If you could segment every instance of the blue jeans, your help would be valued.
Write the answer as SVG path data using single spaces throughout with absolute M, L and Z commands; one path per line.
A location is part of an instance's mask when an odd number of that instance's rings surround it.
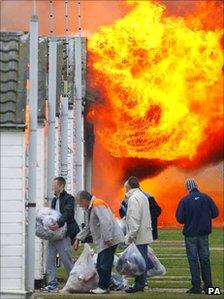
M 134 286 L 136 288 L 144 288 L 145 286 L 145 285 L 147 278 L 147 269 L 142 275 L 138 276 L 135 277 L 135 281 Z M 142 244 L 144 245 L 136 245 L 138 249 L 142 255 L 145 261 L 145 262 L 147 266 L 148 254 L 148 245 L 146 244 Z
M 201 290 L 201 286 L 200 269 L 201 267 L 201 276 L 204 283 L 204 284 L 203 288 L 206 289 L 210 287 L 212 287 L 211 270 L 209 254 L 209 250 L 208 235 L 204 235 L 206 236 L 188 237 L 185 236 L 185 240 L 186 250 L 188 260 L 192 279 L 191 281 L 194 288 Z M 200 262 L 200 267 L 199 265 Z
M 98 254 L 97 260 L 97 264 L 96 266 L 99 277 L 99 281 L 98 286 L 99 287 L 102 289 L 108 289 L 110 284 L 111 274 L 113 264 L 114 256 L 117 246 L 118 245 L 114 245 L 102 251 Z

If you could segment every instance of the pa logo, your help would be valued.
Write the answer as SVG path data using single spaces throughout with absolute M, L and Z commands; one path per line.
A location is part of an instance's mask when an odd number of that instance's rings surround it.
M 215 288 L 211 287 L 209 288 L 208 289 L 208 295 L 221 295 L 221 291 L 219 287 L 213 287 Z

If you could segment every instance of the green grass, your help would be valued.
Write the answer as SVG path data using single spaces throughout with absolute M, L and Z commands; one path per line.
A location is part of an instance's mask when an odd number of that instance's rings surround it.
M 163 263 L 167 270 L 167 273 L 162 282 L 156 282 L 156 278 L 154 279 L 150 279 L 149 283 L 151 287 L 166 288 L 188 288 L 190 285 L 190 274 L 186 254 L 185 248 L 182 242 L 170 242 L 164 243 L 164 241 L 168 241 L 172 240 L 177 241 L 183 241 L 183 236 L 181 230 L 169 229 L 164 229 L 159 231 L 159 240 L 151 245 L 161 262 Z M 215 250 L 211 249 L 211 260 L 212 270 L 213 284 L 223 289 L 224 288 L 223 265 L 223 250 Z M 209 237 L 210 248 L 223 247 L 223 229 L 213 229 L 213 233 Z M 171 282 L 173 279 L 168 280 L 169 276 L 189 276 L 189 278 L 185 278 L 185 282 L 181 282 L 179 278 L 174 280 L 178 280 L 175 285 Z M 169 259 L 169 254 L 184 254 L 183 259 Z M 168 254 L 165 257 L 164 254 Z
M 158 233 L 159 235 L 159 241 L 163 240 L 167 240 L 182 241 L 183 239 L 182 230 L 180 229 L 176 229 L 164 228 L 166 229 L 162 228 L 164 229 L 159 229 Z
M 188 298 L 195 299 L 201 299 L 205 298 L 205 299 L 209 298 L 213 299 L 222 298 L 224 297 L 222 296 L 217 297 L 217 295 L 200 295 L 202 294 L 197 295 L 191 294 L 189 297 L 189 294 L 172 293 L 167 293 L 147 292 L 142 292 L 144 293 L 126 294 L 116 294 L 102 295 L 98 296 L 91 294 L 81 294 L 83 295 L 78 294 L 74 294 L 66 296 L 60 296 L 50 295 L 42 297 L 38 296 L 35 297 L 35 299 L 40 299 L 44 298 L 51 299 L 59 299 L 57 298 L 69 299 L 73 298 L 76 299 L 89 298 L 100 299 L 104 298 L 111 299 L 109 298 L 122 299 L 149 299 L 147 298 L 154 299 L 190 299 Z
M 164 229 L 159 229 L 159 241 L 168 240 L 178 241 L 182 241 L 184 240 L 182 232 L 182 229 L 176 229 L 162 228 Z M 209 237 L 210 241 L 210 246 L 214 246 L 213 247 L 218 245 L 223 246 L 224 234 L 223 228 L 217 228 L 213 229 L 212 233 Z M 174 243 L 172 244 L 171 242 L 170 246 L 174 246 L 175 245 Z
M 175 229 L 160 229 L 159 234 L 159 240 L 151 245 L 157 256 L 166 268 L 167 272 L 165 276 L 159 277 L 149 278 L 148 281 L 150 289 L 161 288 L 161 292 L 148 291 L 143 293 L 131 294 L 121 293 L 119 292 L 108 295 L 94 296 L 90 294 L 73 294 L 68 296 L 62 295 L 55 296 L 49 295 L 45 295 L 40 297 L 36 297 L 36 299 L 55 299 L 60 297 L 64 299 L 75 298 L 87 298 L 91 297 L 98 298 L 131 298 L 135 299 L 152 298 L 160 299 L 167 298 L 171 299 L 180 298 L 189 298 L 188 294 L 175 292 L 175 289 L 181 288 L 188 288 L 191 286 L 190 279 L 190 274 L 184 246 L 183 242 L 175 242 L 176 241 L 183 241 L 183 236 L 181 230 Z M 211 259 L 213 282 L 214 286 L 220 287 L 222 289 L 224 288 L 223 269 L 223 250 L 215 250 L 211 249 Z M 212 234 L 210 236 L 210 248 L 223 248 L 223 229 L 214 229 Z M 66 280 L 65 272 L 63 268 L 58 268 L 57 273 L 60 283 L 60 289 L 65 284 Z M 190 298 L 217 298 L 217 296 L 195 295 L 190 295 Z M 180 259 L 171 259 L 169 254 L 183 254 Z M 162 288 L 169 288 L 173 289 L 173 293 L 164 292 Z M 82 251 L 81 247 L 78 251 L 73 254 L 77 258 Z M 133 282 L 133 278 L 128 280 L 131 284 Z M 120 247 L 117 252 L 124 251 Z M 174 242 L 164 242 L 173 240 Z M 176 278 L 171 277 L 176 275 Z

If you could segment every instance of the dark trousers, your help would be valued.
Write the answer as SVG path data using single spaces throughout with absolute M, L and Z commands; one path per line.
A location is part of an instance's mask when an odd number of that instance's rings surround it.
M 117 246 L 118 245 L 114 245 L 102 251 L 98 254 L 97 261 L 97 271 L 99 276 L 99 280 L 98 287 L 102 288 L 100 289 L 105 289 L 109 288 L 111 276 L 111 273 L 113 264 L 114 256 Z
M 185 239 L 186 251 L 190 269 L 192 280 L 191 279 L 192 285 L 193 287 L 197 289 L 201 289 L 200 267 L 201 268 L 201 276 L 204 283 L 204 284 L 203 288 L 206 289 L 210 287 L 212 287 L 211 270 L 209 254 L 209 250 L 208 235 L 204 235 L 206 236 L 189 237 L 185 237 Z M 200 266 L 199 265 L 200 262 Z
M 135 281 L 134 286 L 136 288 L 144 288 L 146 283 L 147 277 L 147 269 L 142 275 L 138 276 L 135 277 Z M 142 244 L 144 245 L 136 245 L 138 249 L 142 255 L 146 263 L 147 266 L 148 252 L 148 245 L 146 244 Z

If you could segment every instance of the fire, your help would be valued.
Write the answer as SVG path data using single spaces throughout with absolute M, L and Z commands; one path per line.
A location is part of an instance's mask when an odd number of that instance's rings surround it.
M 182 16 L 170 15 L 165 6 L 152 1 L 130 1 L 130 11 L 125 17 L 116 21 L 113 25 L 101 27 L 88 41 L 88 76 L 88 89 L 96 99 L 96 103 L 90 107 L 88 116 L 94 123 L 96 138 L 94 149 L 94 161 L 93 192 L 109 202 L 114 211 L 118 216 L 118 201 L 123 197 L 122 185 L 129 175 L 136 175 L 142 180 L 141 187 L 153 195 L 164 210 L 159 220 L 160 225 L 177 225 L 175 218 L 175 211 L 180 198 L 186 194 L 183 183 L 187 176 L 194 176 L 199 182 L 200 190 L 211 195 L 219 207 L 220 214 L 215 223 L 222 224 L 223 210 L 223 183 L 219 172 L 220 167 L 210 166 L 213 162 L 217 163 L 223 160 L 223 105 L 222 66 L 223 62 L 222 39 L 223 3 L 215 1 L 205 1 L 192 4 L 189 11 L 182 11 Z
M 221 42 L 222 32 L 220 28 L 211 30 L 211 25 L 206 28 L 194 16 L 176 17 L 167 15 L 165 6 L 151 1 L 129 1 L 134 7 L 127 15 L 110 26 L 100 28 L 89 40 L 89 63 L 91 75 L 90 80 L 91 88 L 100 92 L 101 103 L 92 108 L 92 112 L 96 114 L 98 119 L 94 120 L 100 142 L 111 155 L 118 158 L 132 158 L 155 159 L 166 161 L 188 160 L 192 161 L 196 158 L 200 159 L 200 145 L 206 143 L 210 148 L 214 144 L 209 142 L 210 137 L 216 135 L 222 135 L 223 124 L 222 81 L 222 66 L 223 60 Z

